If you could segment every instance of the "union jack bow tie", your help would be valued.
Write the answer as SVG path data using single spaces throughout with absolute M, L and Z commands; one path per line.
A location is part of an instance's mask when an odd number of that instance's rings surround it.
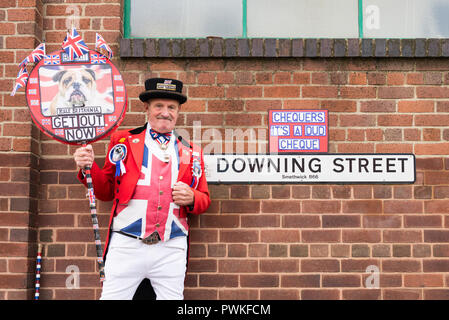
M 171 133 L 161 133 L 157 132 L 152 129 L 150 129 L 150 133 L 151 137 L 155 140 L 160 144 L 166 144 L 170 141 L 171 135 Z

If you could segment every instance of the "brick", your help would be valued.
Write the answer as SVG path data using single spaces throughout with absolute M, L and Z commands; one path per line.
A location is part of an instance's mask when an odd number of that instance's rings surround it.
M 223 300 L 256 300 L 258 297 L 258 290 L 236 289 L 220 289 L 219 291 L 219 295 L 218 299 Z
M 407 287 L 440 287 L 444 286 L 444 280 L 443 275 L 433 274 L 424 274 L 420 275 L 408 274 L 404 276 L 404 286 Z
M 421 272 L 421 269 L 422 270 L 420 261 L 412 260 L 402 260 L 396 259 L 394 260 L 383 260 L 382 263 L 382 270 L 385 272 Z
M 427 213 L 441 213 L 439 214 L 449 213 L 449 200 L 432 200 L 430 201 L 425 201 L 424 206 L 424 212 Z
M 320 218 L 319 216 L 309 215 L 287 215 L 282 218 L 282 227 L 287 228 L 316 228 L 321 226 Z
M 352 201 L 345 201 L 343 202 L 342 211 L 345 213 L 381 213 L 382 211 L 382 202 L 379 200 L 354 200 Z
M 223 242 L 243 242 L 247 243 L 252 242 L 258 242 L 259 240 L 259 236 L 258 231 L 248 230 L 220 230 L 220 241 Z
M 349 86 L 347 87 L 342 87 L 340 91 L 340 95 L 342 98 L 353 99 L 359 99 L 376 98 L 376 89 L 371 87 L 365 86 Z
M 313 257 L 328 257 L 329 255 L 329 245 L 327 244 L 311 244 L 310 247 L 310 256 Z
M 290 186 L 272 186 L 272 197 L 275 199 L 286 199 L 290 198 Z
M 443 87 L 435 87 L 427 86 L 425 87 L 417 87 L 416 90 L 416 94 L 417 98 L 448 98 L 449 96 L 449 91 L 447 88 Z
M 230 275 L 210 274 L 200 274 L 199 277 L 199 285 L 202 287 L 237 287 L 239 282 L 238 277 L 239 279 L 238 275 Z
M 376 266 L 380 268 L 379 260 L 375 259 L 343 259 L 345 260 L 341 260 L 341 272 L 358 272 L 358 273 L 362 272 L 364 273 L 369 266 Z
M 320 276 L 318 275 L 282 275 L 281 278 L 281 287 L 303 288 L 309 288 L 320 287 Z
M 288 255 L 288 247 L 287 245 L 283 245 L 271 244 L 269 246 L 269 256 L 272 257 L 287 257 Z
M 322 284 L 323 287 L 360 287 L 361 285 L 361 277 L 358 275 L 323 275 Z
M 370 255 L 370 248 L 366 245 L 352 245 L 352 257 L 369 257 Z
M 307 257 L 308 255 L 308 246 L 306 245 L 300 245 L 294 244 L 290 246 L 290 256 L 293 257 Z
M 260 210 L 260 202 L 258 201 L 251 201 L 227 200 L 223 200 L 222 203 L 222 212 L 225 213 L 258 213 Z
M 281 231 L 283 232 L 279 232 L 279 230 L 274 229 L 272 230 L 261 230 L 260 233 L 260 239 L 262 242 L 271 243 L 280 243 L 295 242 L 299 242 L 300 238 L 300 234 L 299 230 L 291 230 L 285 229 Z
M 423 205 L 422 201 L 398 200 L 385 200 L 384 203 L 384 212 L 387 213 L 423 213 Z
M 200 216 L 200 226 L 204 228 L 235 228 L 239 226 L 239 217 L 236 215 L 225 215 L 223 216 L 211 215 L 204 214 Z
M 419 216 L 412 215 L 408 216 L 404 216 L 404 227 L 409 228 L 426 228 L 424 227 L 430 228 L 434 227 L 437 228 L 442 227 L 443 223 L 442 218 L 441 216 L 433 216 L 425 215 Z
M 391 256 L 390 247 L 389 245 L 374 245 L 372 251 L 372 256 L 375 257 L 387 257 Z
M 322 219 L 323 228 L 343 228 L 356 227 L 360 227 L 360 218 L 359 216 L 347 215 L 324 215 L 323 214 Z
M 297 213 L 301 212 L 301 206 L 299 201 L 291 200 L 270 200 L 272 201 L 263 200 L 262 203 L 261 207 L 261 211 L 264 213 Z
M 396 104 L 394 101 L 382 100 L 375 100 L 373 101 L 367 101 L 361 102 L 361 109 L 359 109 L 363 112 L 395 112 L 396 110 Z
M 294 289 L 262 289 L 264 290 L 260 290 L 260 299 L 263 300 L 298 300 L 299 298 L 299 294 L 298 290 Z
M 418 155 L 439 155 L 444 154 L 445 151 L 443 151 L 449 147 L 449 143 L 441 143 L 437 144 L 433 143 L 428 143 L 430 144 L 415 144 L 415 154 Z
M 302 232 L 301 230 L 301 235 L 302 241 L 306 243 L 325 242 L 325 243 L 340 242 L 341 236 L 341 231 L 337 230 L 303 230 Z
M 338 260 L 332 259 L 309 259 L 307 260 L 302 260 L 301 263 L 301 272 L 339 272 L 340 270 L 340 264 Z
M 344 300 L 377 300 L 381 299 L 381 291 L 379 290 L 373 289 L 369 290 L 363 289 L 348 289 L 346 290 L 342 290 L 342 296 Z
M 319 213 L 323 214 L 328 213 L 339 213 L 340 211 L 340 203 L 339 201 L 327 200 L 316 200 L 310 201 L 306 200 L 302 202 L 302 213 Z
M 409 245 L 393 245 L 393 257 L 411 257 L 411 246 Z
M 424 242 L 438 243 L 443 242 L 449 242 L 449 231 L 443 230 L 424 230 Z
M 297 259 L 281 259 L 283 260 L 275 259 L 269 259 L 267 260 L 265 259 L 260 261 L 260 272 L 275 273 L 280 272 L 284 273 L 284 272 L 288 273 L 289 272 L 298 272 L 299 270 L 299 263 Z
M 413 117 L 410 115 L 379 115 L 378 118 L 378 125 L 383 126 L 411 126 L 413 122 Z
M 375 42 L 375 51 L 374 55 L 377 57 L 385 57 L 387 54 L 387 44 L 386 39 L 376 39 Z
M 305 98 L 337 98 L 338 94 L 338 90 L 336 87 L 330 86 L 311 86 L 307 87 L 303 87 L 302 92 L 302 97 Z
M 266 227 L 279 227 L 280 225 L 280 217 L 276 215 L 263 215 L 259 214 L 257 215 L 247 215 L 241 216 L 241 227 L 244 228 L 251 227 L 249 228 L 255 227 L 259 228 Z M 292 226 L 288 226 L 286 227 L 290 227 Z
M 424 299 L 429 300 L 445 300 L 449 299 L 449 290 L 445 289 L 426 289 L 428 290 L 424 290 Z
M 449 123 L 449 116 L 438 114 L 440 115 L 416 115 L 415 118 L 415 125 L 418 126 L 447 126 Z
M 213 259 L 199 259 L 201 260 L 193 259 L 189 259 L 188 272 L 216 272 L 217 270 L 217 261 Z
M 6 288 L 23 289 L 27 288 L 27 282 L 28 282 L 27 278 L 22 275 L 19 275 L 7 274 L 2 276 L 0 279 L 0 288 Z
M 258 288 L 265 287 L 278 287 L 279 285 L 279 276 L 275 275 L 241 275 L 240 278 L 240 283 L 242 287 Z
M 223 98 L 225 95 L 225 89 L 221 87 L 213 86 L 201 86 L 197 87 L 189 87 L 188 90 L 188 96 L 192 98 Z
M 340 126 L 345 127 L 354 127 L 355 125 L 358 127 L 368 127 L 375 126 L 376 124 L 376 117 L 373 115 L 340 115 Z
M 430 257 L 431 255 L 431 249 L 430 245 L 426 245 L 416 244 L 417 245 L 413 245 L 413 257 Z
M 315 199 L 329 199 L 330 197 L 330 187 L 328 186 L 312 186 L 312 198 Z
M 333 245 L 335 244 L 331 245 L 331 256 L 334 257 L 349 257 L 349 253 L 350 247 L 349 245 L 337 244 Z
M 355 243 L 359 242 L 368 243 L 373 243 L 380 242 L 381 240 L 381 235 L 380 231 L 370 230 L 343 230 L 342 233 L 342 238 L 343 242 L 348 243 Z
M 401 221 L 402 221 L 401 217 L 396 215 L 364 215 L 362 219 L 363 227 L 366 228 L 397 228 L 401 227 L 402 223 Z
M 391 242 L 395 243 L 402 242 L 411 243 L 422 242 L 422 232 L 420 231 L 398 230 L 384 230 L 383 233 L 383 241 L 386 242 Z
M 254 273 L 258 272 L 258 261 L 256 260 L 245 260 L 225 259 L 227 260 L 222 260 L 218 261 L 218 272 L 221 273 Z
M 226 98 L 258 98 L 262 97 L 262 89 L 261 87 L 249 86 L 235 86 L 227 88 L 226 89 Z M 207 97 L 212 98 L 211 93 L 209 93 Z M 223 97 L 223 95 L 220 95 L 217 97 Z M 219 88 L 219 89 L 223 89 L 224 88 Z M 220 94 L 221 94 L 221 90 L 220 90 Z

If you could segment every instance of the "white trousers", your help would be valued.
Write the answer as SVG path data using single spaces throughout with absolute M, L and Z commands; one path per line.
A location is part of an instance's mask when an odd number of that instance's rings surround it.
M 101 300 L 131 300 L 135 294 L 136 290 L 143 279 L 148 278 L 151 283 L 158 300 L 183 300 L 184 283 L 186 268 L 187 246 L 187 240 L 184 236 L 171 239 L 165 242 L 161 242 L 151 245 L 144 244 L 142 241 L 113 232 L 112 233 L 105 263 L 105 278 L 102 291 Z

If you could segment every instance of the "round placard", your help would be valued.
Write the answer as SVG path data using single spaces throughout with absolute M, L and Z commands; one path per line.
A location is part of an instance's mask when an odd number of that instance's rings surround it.
M 69 56 L 62 50 L 47 55 L 35 66 L 30 75 L 27 83 L 26 92 L 27 103 L 33 120 L 41 131 L 52 138 L 67 144 L 77 144 L 90 143 L 106 137 L 122 122 L 126 111 L 127 98 L 124 80 L 116 67 L 104 55 L 92 50 L 74 60 L 70 60 Z

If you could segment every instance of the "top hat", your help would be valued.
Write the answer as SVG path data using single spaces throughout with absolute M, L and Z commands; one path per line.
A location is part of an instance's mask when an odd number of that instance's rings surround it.
M 150 78 L 145 81 L 145 91 L 140 93 L 139 97 L 142 102 L 146 102 L 147 100 L 157 98 L 161 98 L 177 100 L 181 105 L 187 101 L 187 98 L 182 92 L 183 83 L 179 80 L 163 78 Z

